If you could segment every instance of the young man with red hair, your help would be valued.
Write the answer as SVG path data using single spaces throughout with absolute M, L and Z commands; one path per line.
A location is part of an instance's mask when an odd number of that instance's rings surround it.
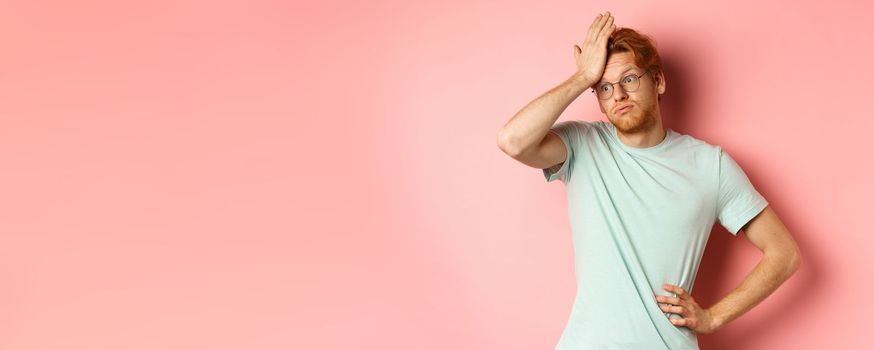
M 597 16 L 590 26 L 583 47 L 573 45 L 578 70 L 571 78 L 526 105 L 498 132 L 499 149 L 521 163 L 542 170 L 547 182 L 558 179 L 565 183 L 576 259 L 577 292 L 570 317 L 555 349 L 698 349 L 697 334 L 711 333 L 746 312 L 769 295 L 799 268 L 800 254 L 791 235 L 736 162 L 720 147 L 664 127 L 658 104 L 667 87 L 660 57 L 650 39 L 632 29 L 615 27 L 611 13 Z M 762 260 L 735 290 L 710 307 L 700 306 L 690 294 L 710 231 L 717 220 L 734 236 L 742 229 L 752 244 L 764 252 Z M 554 123 L 568 105 L 590 87 L 609 122 L 574 120 Z

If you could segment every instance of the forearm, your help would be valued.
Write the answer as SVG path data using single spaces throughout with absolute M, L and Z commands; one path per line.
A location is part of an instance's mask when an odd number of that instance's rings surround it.
M 783 253 L 766 253 L 760 261 L 738 286 L 721 300 L 708 309 L 719 327 L 732 321 L 758 304 L 773 292 L 798 269 L 798 259 L 791 254 Z
M 583 79 L 579 74 L 574 74 L 564 82 L 531 101 L 511 118 L 500 131 L 499 138 L 503 148 L 511 150 L 511 153 L 520 153 L 527 149 L 540 143 L 561 114 L 579 95 L 595 83 Z

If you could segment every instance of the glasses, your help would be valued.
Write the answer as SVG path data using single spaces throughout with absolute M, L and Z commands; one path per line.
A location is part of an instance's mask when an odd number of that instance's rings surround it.
M 607 99 L 611 97 L 613 92 L 613 85 L 617 84 L 621 85 L 624 91 L 629 92 L 634 92 L 639 86 L 640 78 L 650 72 L 648 71 L 640 75 L 633 74 L 629 74 L 622 78 L 619 82 L 613 83 L 604 83 L 597 87 L 592 89 L 592 93 L 596 93 L 597 97 L 602 100 Z

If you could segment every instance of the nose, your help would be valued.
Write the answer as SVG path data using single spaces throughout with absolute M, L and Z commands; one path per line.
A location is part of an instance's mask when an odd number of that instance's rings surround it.
M 613 88 L 613 94 L 612 94 L 615 101 L 619 101 L 625 99 L 628 97 L 627 93 L 624 89 L 621 84 L 615 84 Z

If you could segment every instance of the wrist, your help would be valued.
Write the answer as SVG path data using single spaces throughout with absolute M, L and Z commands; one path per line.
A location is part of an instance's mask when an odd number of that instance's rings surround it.
M 585 90 L 593 86 L 595 82 L 590 80 L 580 73 L 576 72 L 570 77 L 569 81 L 575 85 Z
M 715 327 L 713 328 L 716 329 L 721 328 L 725 323 L 725 319 L 722 314 L 718 312 L 718 311 L 711 307 L 711 308 L 706 309 L 707 313 L 709 314 L 712 321 Z

